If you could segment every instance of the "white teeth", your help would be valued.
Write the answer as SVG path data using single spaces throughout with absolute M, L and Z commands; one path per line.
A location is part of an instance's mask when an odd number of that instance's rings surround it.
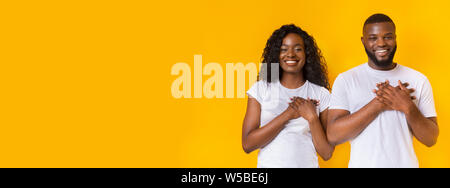
M 383 53 L 388 51 L 386 50 L 378 50 L 375 52 L 379 53 Z
M 286 61 L 287 64 L 293 64 L 297 63 L 297 61 Z

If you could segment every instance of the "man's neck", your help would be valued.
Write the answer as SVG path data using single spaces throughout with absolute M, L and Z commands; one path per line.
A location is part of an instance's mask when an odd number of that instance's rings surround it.
M 385 66 L 381 67 L 376 65 L 373 61 L 369 60 L 368 65 L 372 68 L 376 70 L 386 71 L 394 69 L 397 65 L 398 64 L 393 62 L 387 66 Z

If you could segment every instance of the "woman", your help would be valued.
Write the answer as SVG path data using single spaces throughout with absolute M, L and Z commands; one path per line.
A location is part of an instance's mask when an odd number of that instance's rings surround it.
M 243 122 L 242 141 L 243 149 L 247 154 L 259 148 L 257 168 L 274 167 L 278 168 L 289 167 L 297 168 L 302 167 L 319 167 L 316 151 L 324 160 L 330 159 L 335 147 L 329 143 L 326 136 L 326 119 L 330 94 L 328 90 L 329 84 L 327 76 L 326 65 L 320 51 L 313 38 L 300 28 L 294 25 L 285 25 L 276 30 L 268 40 L 264 50 L 260 78 L 248 91 L 248 98 L 247 111 Z

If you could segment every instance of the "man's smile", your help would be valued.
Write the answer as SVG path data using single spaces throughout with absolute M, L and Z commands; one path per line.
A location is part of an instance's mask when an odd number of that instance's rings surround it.
M 389 54 L 389 50 L 387 49 L 377 49 L 379 50 L 375 50 L 375 55 L 379 57 L 384 57 L 388 55 Z

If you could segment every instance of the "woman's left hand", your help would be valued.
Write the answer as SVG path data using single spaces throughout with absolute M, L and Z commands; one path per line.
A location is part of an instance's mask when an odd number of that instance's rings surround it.
M 289 103 L 289 106 L 296 110 L 299 116 L 303 117 L 305 120 L 310 121 L 311 121 L 318 117 L 316 110 L 316 106 L 320 105 L 319 104 L 319 101 L 312 99 L 306 99 L 299 97 L 294 97 L 290 100 L 293 102 Z

